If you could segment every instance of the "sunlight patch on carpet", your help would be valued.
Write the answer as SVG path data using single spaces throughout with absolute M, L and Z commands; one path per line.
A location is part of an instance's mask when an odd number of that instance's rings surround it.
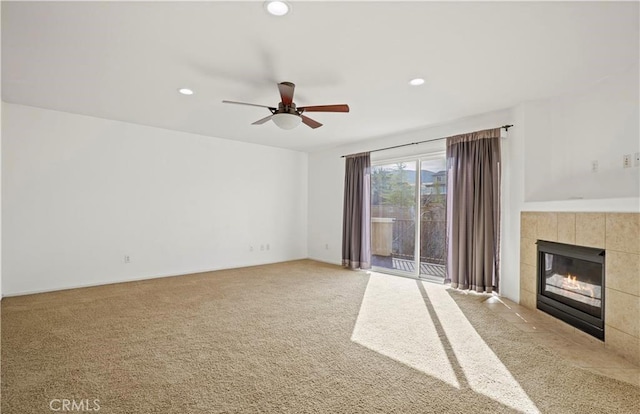
M 367 348 L 440 380 L 458 389 L 467 387 L 504 405 L 525 413 L 539 413 L 538 409 L 514 377 L 477 332 L 443 286 L 414 280 L 371 272 L 351 340 Z
M 351 340 L 376 352 L 427 374 L 455 387 L 460 388 L 457 378 L 426 307 L 422 296 L 414 280 L 371 273 Z
M 463 372 L 470 387 L 475 391 L 491 398 L 507 406 L 529 413 L 539 413 L 538 408 L 498 357 L 484 341 L 446 290 L 442 288 L 435 288 L 427 283 L 422 282 L 431 303 L 436 313 L 457 360 L 455 363 L 459 365 Z

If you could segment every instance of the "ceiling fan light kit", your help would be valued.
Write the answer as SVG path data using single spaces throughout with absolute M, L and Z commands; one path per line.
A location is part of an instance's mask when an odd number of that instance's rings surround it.
M 301 107 L 297 107 L 293 100 L 295 84 L 288 82 L 282 82 L 278 84 L 281 100 L 277 108 L 264 105 L 233 101 L 224 100 L 221 102 L 226 103 L 261 107 L 269 109 L 272 114 L 268 116 L 252 123 L 254 125 L 259 125 L 271 120 L 279 127 L 286 130 L 292 129 L 301 123 L 303 123 L 313 129 L 323 126 L 322 124 L 304 115 L 303 112 L 349 112 L 349 106 L 345 104 L 307 106 Z
M 298 115 L 287 113 L 279 113 L 272 115 L 271 119 L 276 125 L 282 129 L 287 130 L 292 129 L 298 126 L 302 122 L 302 118 Z

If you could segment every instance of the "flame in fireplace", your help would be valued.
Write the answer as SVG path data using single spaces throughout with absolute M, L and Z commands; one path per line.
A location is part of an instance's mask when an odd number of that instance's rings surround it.
M 583 294 L 588 294 L 591 298 L 595 298 L 595 295 L 592 284 L 584 283 L 579 281 L 576 276 L 570 274 L 566 274 L 568 275 L 563 279 L 562 287 L 565 289 L 582 293 Z
M 577 277 L 570 274 L 569 275 L 568 273 L 563 282 L 563 287 L 566 288 L 579 288 L 579 286 L 580 282 L 577 281 Z

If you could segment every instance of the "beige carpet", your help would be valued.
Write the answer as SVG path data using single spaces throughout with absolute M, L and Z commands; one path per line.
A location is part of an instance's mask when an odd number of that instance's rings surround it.
M 311 261 L 295 262 L 3 299 L 2 303 L 2 413 L 51 413 L 50 401 L 67 399 L 91 404 L 99 399 L 100 413 L 483 413 L 514 412 L 575 413 L 640 413 L 639 388 L 585 371 L 556 359 L 548 349 L 529 343 L 518 330 L 499 321 L 481 302 L 482 297 L 462 294 L 422 282 L 387 276 L 369 275 Z

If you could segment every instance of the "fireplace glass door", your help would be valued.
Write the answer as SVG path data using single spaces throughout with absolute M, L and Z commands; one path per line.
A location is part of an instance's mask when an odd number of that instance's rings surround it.
M 544 253 L 544 269 L 545 277 L 541 294 L 567 304 L 574 308 L 596 317 L 600 317 L 602 310 L 602 264 L 556 254 Z
M 537 308 L 570 324 L 600 339 L 604 339 L 604 277 L 605 251 L 602 249 L 551 242 L 538 239 L 537 283 L 538 281 Z

